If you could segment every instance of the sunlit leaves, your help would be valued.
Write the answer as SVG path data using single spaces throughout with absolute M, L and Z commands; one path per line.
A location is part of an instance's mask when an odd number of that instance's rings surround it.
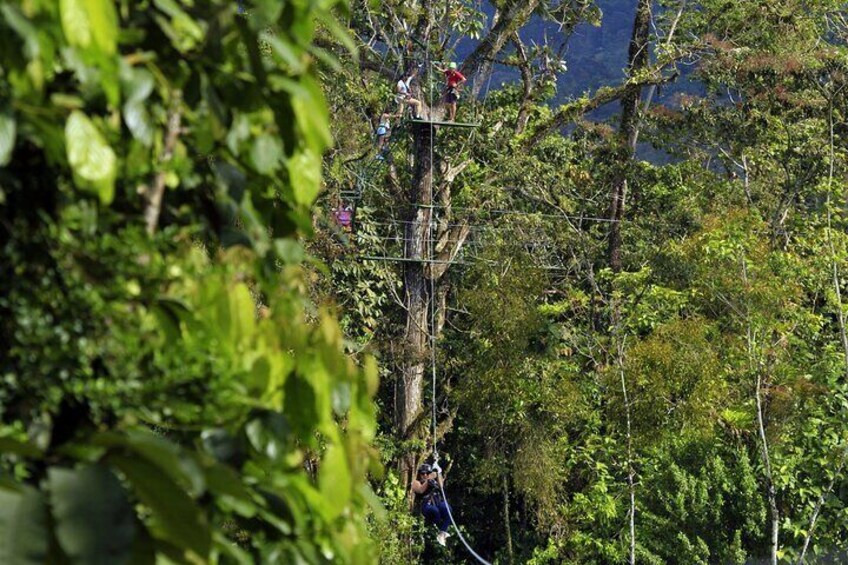
M 65 132 L 68 159 L 80 188 L 88 190 L 94 190 L 102 203 L 110 204 L 114 196 L 114 184 L 117 171 L 117 159 L 115 153 L 93 122 L 82 112 L 74 111 L 66 121 Z
M 68 41 L 72 45 L 84 48 L 94 45 L 103 55 L 112 55 L 116 52 L 118 31 L 118 18 L 115 3 L 109 0 L 60 0 L 60 10 L 63 30 Z
M 290 175 L 294 197 L 298 203 L 306 205 L 311 204 L 317 196 L 320 189 L 321 169 L 321 162 L 312 151 L 299 151 L 289 159 L 288 164 L 289 175 Z
M 173 0 L 153 0 L 156 7 L 169 16 L 169 20 L 157 14 L 156 18 L 162 30 L 180 51 L 187 52 L 195 48 L 203 39 L 203 29 L 199 22 L 190 16 Z
M 12 152 L 14 148 L 16 135 L 16 122 L 13 116 L 7 113 L 0 112 L 0 167 L 5 166 L 11 158 Z
M 329 503 L 329 508 L 332 516 L 335 517 L 342 513 L 349 501 L 351 496 L 352 482 L 348 463 L 346 459 L 344 449 L 336 445 L 328 448 L 322 461 L 319 479 L 319 486 L 325 498 Z
M 283 149 L 282 145 L 277 137 L 265 134 L 257 138 L 253 144 L 251 155 L 252 160 L 257 171 L 263 174 L 269 174 L 275 172 L 282 165 Z
M 154 78 L 150 72 L 142 68 L 134 68 L 124 65 L 121 70 L 121 79 L 124 95 L 123 115 L 125 123 L 135 138 L 147 146 L 152 145 L 155 129 L 148 108 L 148 99 L 154 88 Z

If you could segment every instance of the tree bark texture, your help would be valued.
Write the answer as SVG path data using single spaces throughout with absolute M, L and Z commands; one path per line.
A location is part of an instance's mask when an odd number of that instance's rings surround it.
M 504 473 L 502 481 L 504 516 L 504 524 L 506 540 L 507 554 L 507 563 L 511 565 L 514 563 L 514 553 L 510 521 L 509 488 L 508 477 Z
M 522 78 L 522 96 L 515 131 L 517 135 L 522 134 L 525 130 L 529 121 L 530 112 L 533 102 L 533 77 L 529 59 L 523 43 L 520 38 L 519 33 L 514 33 L 512 40 L 519 58 L 519 63 L 518 67 Z
M 433 195 L 433 159 L 432 144 L 435 133 L 432 126 L 422 125 L 416 127 L 414 144 L 415 164 L 413 179 L 407 195 L 410 204 L 405 226 L 405 258 L 410 261 L 405 263 L 403 282 L 406 313 L 402 375 L 397 429 L 401 437 L 408 437 L 415 431 L 410 429 L 422 410 L 423 383 L 429 356 L 429 298 L 428 280 L 425 275 L 426 263 L 430 258 L 431 223 Z

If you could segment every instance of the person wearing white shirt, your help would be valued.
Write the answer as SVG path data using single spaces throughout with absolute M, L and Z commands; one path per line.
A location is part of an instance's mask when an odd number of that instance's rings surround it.
M 412 108 L 415 119 L 420 119 L 421 115 L 421 102 L 413 97 L 411 91 L 411 83 L 417 74 L 418 70 L 414 69 L 407 74 L 405 80 L 403 77 L 397 82 L 396 87 L 395 101 L 399 104 L 397 113 L 403 115 L 406 105 Z

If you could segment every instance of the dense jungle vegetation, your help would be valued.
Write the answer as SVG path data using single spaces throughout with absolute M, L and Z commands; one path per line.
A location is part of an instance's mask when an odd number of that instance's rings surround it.
M 848 10 L 837 0 L 625 0 L 369 1 L 307 0 L 0 0 L 0 564 L 339 563 L 471 563 L 474 559 L 457 535 L 492 564 L 841 563 L 848 561 L 848 340 L 844 299 L 848 262 Z M 413 474 L 437 452 L 458 529 L 442 548 L 409 491 Z M 422 102 L 423 124 L 398 115 L 382 154 L 373 135 L 383 113 L 396 114 L 395 84 L 415 69 L 410 95 Z M 456 121 L 470 127 L 427 124 L 447 120 L 440 68 L 453 60 L 465 76 Z M 627 47 L 617 70 L 601 49 L 574 59 L 572 47 L 590 27 Z M 354 220 L 349 228 L 338 220 L 345 207 Z

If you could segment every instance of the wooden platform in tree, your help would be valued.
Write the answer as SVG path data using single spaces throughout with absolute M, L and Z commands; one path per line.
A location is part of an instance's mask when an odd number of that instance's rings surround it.
M 409 123 L 421 125 L 443 126 L 447 127 L 468 128 L 473 128 L 481 126 L 479 123 L 452 122 L 450 121 L 431 121 L 423 120 L 413 119 L 408 121 Z

